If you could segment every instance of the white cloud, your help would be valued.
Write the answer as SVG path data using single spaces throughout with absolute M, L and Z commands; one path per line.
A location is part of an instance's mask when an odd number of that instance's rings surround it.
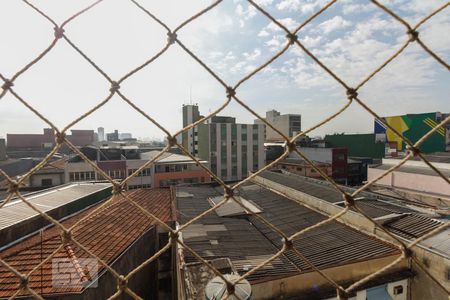
M 280 10 L 295 11 L 299 11 L 305 14 L 308 13 L 314 12 L 314 11 L 319 9 L 327 4 L 327 0 L 284 0 L 277 4 L 277 8 Z
M 290 30 L 292 30 L 296 28 L 298 24 L 299 23 L 292 18 L 288 17 L 287 18 L 277 19 L 277 21 Z M 264 31 L 268 33 L 271 32 L 279 32 L 283 30 L 276 23 L 272 22 L 265 27 L 264 27 L 262 31 Z
M 243 55 L 248 61 L 253 61 L 257 59 L 261 54 L 261 50 L 257 48 L 251 53 L 244 52 Z
M 246 22 L 256 16 L 257 12 L 255 7 L 249 4 L 247 5 L 247 9 L 245 9 L 240 3 L 238 4 L 237 5 L 235 11 L 238 16 L 240 17 L 239 24 L 242 29 L 244 27 Z
M 266 37 L 270 35 L 268 31 L 267 33 L 267 31 L 263 29 L 264 30 L 262 30 L 258 33 L 258 37 Z
M 340 16 L 334 16 L 333 18 L 323 22 L 319 25 L 318 24 L 318 28 L 320 28 L 324 34 L 327 34 L 333 31 L 341 29 L 348 27 L 352 24 L 350 21 L 344 19 Z
M 342 10 L 343 14 L 347 14 L 345 15 L 352 14 L 358 14 L 370 12 L 375 10 L 376 8 L 377 10 L 376 6 L 371 3 L 367 3 L 363 4 L 344 4 Z
M 300 39 L 300 40 L 302 43 L 304 45 L 308 48 L 313 48 L 319 45 L 322 40 L 322 36 L 318 36 L 314 37 L 308 35 Z

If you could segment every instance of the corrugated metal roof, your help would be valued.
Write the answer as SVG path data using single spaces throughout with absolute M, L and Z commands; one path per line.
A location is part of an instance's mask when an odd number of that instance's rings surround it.
M 288 175 L 280 173 L 270 172 L 264 172 L 258 176 L 260 176 L 267 179 L 272 181 L 277 182 L 291 188 L 308 194 L 315 197 L 320 198 L 324 200 L 332 203 L 341 202 L 343 201 L 342 195 L 337 191 L 333 188 L 328 186 L 325 184 L 318 184 L 311 181 L 303 180 L 299 180 L 300 176 Z
M 357 200 L 358 207 L 371 217 L 376 218 L 394 214 L 404 215 L 389 222 L 384 222 L 383 225 L 392 232 L 407 239 L 413 239 L 419 237 L 437 227 L 442 223 L 429 217 L 419 214 L 419 212 L 408 207 L 390 203 L 388 198 L 382 201 L 374 198 L 370 200 L 371 194 L 364 191 L 362 195 L 370 199 Z M 310 195 L 333 203 L 343 207 L 342 198 L 341 193 L 332 187 L 326 182 L 317 183 L 313 180 L 292 174 L 285 174 L 270 172 L 265 172 L 259 176 L 278 183 Z M 347 188 L 350 192 L 354 189 Z
M 331 222 L 316 229 L 311 230 L 294 241 L 294 246 L 312 262 L 316 266 L 320 268 L 335 266 L 392 254 L 394 252 L 391 247 L 377 240 L 338 222 Z M 251 199 L 258 205 L 264 209 L 260 215 L 288 236 L 300 231 L 321 221 L 326 219 L 326 217 L 305 207 L 267 190 L 262 190 L 258 191 L 248 191 L 244 193 L 244 197 Z M 252 215 L 249 220 L 274 244 L 281 250 L 282 245 L 280 236 L 266 225 Z M 310 270 L 309 266 L 293 252 L 287 252 L 286 254 L 301 270 Z
M 441 222 L 422 216 L 414 214 L 408 214 L 401 217 L 402 218 L 397 218 L 390 222 L 385 223 L 382 225 L 392 232 L 396 234 L 404 237 L 410 239 L 415 239 L 423 235 L 437 227 L 442 224 Z
M 109 264 L 155 223 L 155 222 L 128 201 L 121 196 L 115 196 L 112 202 L 86 220 L 82 221 L 73 231 L 73 237 L 96 255 Z M 19 243 L 0 253 L 0 257 L 20 272 L 25 273 L 29 272 L 45 258 L 55 251 L 61 243 L 58 229 L 53 227 L 44 231 L 42 237 L 38 234 Z M 165 222 L 172 219 L 170 189 L 152 189 L 144 190 L 140 189 L 127 192 L 129 196 L 142 206 Z M 63 293 L 80 292 L 84 289 L 80 287 L 64 288 L 52 286 L 52 262 L 45 264 L 30 277 L 29 286 L 44 296 L 55 293 Z M 17 277 L 3 266 L 0 266 L 0 297 L 9 297 L 17 290 L 19 281 Z M 62 222 L 65 227 L 70 227 L 96 207 L 93 207 Z M 87 258 L 90 256 L 75 245 L 70 244 L 77 258 Z M 63 250 L 58 252 L 55 258 L 68 258 L 67 252 Z M 99 272 L 104 268 L 99 264 Z M 127 223 L 123 220 L 133 220 Z
M 46 190 L 38 193 L 34 193 L 23 196 L 31 203 L 39 209 L 45 212 L 47 212 L 95 192 L 102 190 L 111 186 L 109 183 L 75 183 Z M 33 217 L 37 216 L 38 214 L 20 199 L 16 199 L 6 205 L 0 209 L 0 230 Z
M 264 260 L 275 254 L 278 250 L 269 240 L 259 233 L 258 229 L 247 220 L 242 218 L 220 217 L 214 212 L 205 216 L 195 223 L 182 231 L 184 242 L 206 260 L 212 260 L 218 258 L 230 258 L 236 268 L 240 273 L 244 273 Z M 209 186 L 203 187 L 178 187 L 177 191 L 187 192 L 195 196 L 191 198 L 177 198 L 178 214 L 178 220 L 182 224 L 193 218 L 193 217 L 210 208 L 208 197 L 213 197 L 221 195 L 219 191 Z M 255 281 L 262 278 L 286 276 L 286 274 L 296 274 L 297 270 L 296 266 L 286 257 L 282 255 L 267 265 L 250 276 L 250 280 Z M 198 261 L 189 251 L 184 251 L 185 259 L 187 263 Z
M 281 236 L 276 233 L 254 216 L 243 217 L 219 217 L 216 213 L 212 212 L 199 220 L 193 225 L 187 227 L 183 232 L 184 241 L 206 260 L 224 257 L 229 257 L 240 274 L 244 273 L 275 254 L 282 248 Z M 294 245 L 319 268 L 324 268 L 397 254 L 398 250 L 382 242 L 335 221 L 326 225 L 310 231 L 294 241 Z M 267 220 L 288 235 L 292 234 L 323 220 L 324 216 L 279 195 L 262 188 L 246 187 L 240 190 L 240 195 L 247 199 L 252 201 L 262 209 L 261 215 Z M 293 252 L 287 252 L 247 278 L 250 282 L 265 281 L 309 271 L 311 269 Z M 213 188 L 209 187 L 178 187 L 176 190 L 195 195 L 188 198 L 177 198 L 180 223 L 184 223 L 210 207 L 207 198 L 220 195 L 221 190 Z M 186 262 L 196 261 L 195 257 L 185 250 Z

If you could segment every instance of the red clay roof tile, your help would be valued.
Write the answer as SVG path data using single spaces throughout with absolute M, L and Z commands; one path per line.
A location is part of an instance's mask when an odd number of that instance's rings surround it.
M 140 236 L 152 226 L 155 225 L 155 221 L 151 219 L 129 201 L 121 196 L 115 196 L 104 208 L 90 216 L 75 227 L 72 234 L 75 239 L 97 256 L 106 262 L 110 263 L 124 251 Z M 0 253 L 0 257 L 23 274 L 28 273 L 53 252 L 57 250 L 61 243 L 60 233 L 57 228 L 52 227 L 43 231 L 42 237 L 38 234 L 24 240 Z M 165 222 L 172 220 L 172 209 L 170 189 L 139 189 L 126 192 L 127 195 L 145 209 Z M 83 287 L 52 287 L 52 261 L 51 260 L 35 271 L 30 276 L 28 286 L 40 294 L 45 295 L 57 293 L 82 293 Z M 0 297 L 9 297 L 15 293 L 19 287 L 19 278 L 4 266 L 0 265 Z M 85 217 L 98 206 L 95 206 L 61 222 L 67 229 Z M 69 244 L 76 258 L 91 258 L 88 254 L 73 243 Z M 63 248 L 56 253 L 55 258 L 67 258 L 71 255 Z M 99 272 L 105 267 L 98 265 Z M 26 295 L 23 291 L 20 295 Z

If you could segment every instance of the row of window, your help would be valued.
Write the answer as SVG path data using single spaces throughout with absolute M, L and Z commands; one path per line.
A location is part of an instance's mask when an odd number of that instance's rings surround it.
M 139 185 L 130 185 L 129 184 L 128 189 L 132 189 L 147 188 L 151 188 L 151 184 L 143 184 Z
M 136 177 L 151 176 L 151 168 L 146 168 L 144 169 L 136 175 Z M 139 169 L 128 169 L 128 176 L 132 175 L 132 174 L 138 170 Z
M 108 175 L 110 177 L 113 179 L 121 179 L 126 177 L 126 172 L 123 170 L 108 170 L 106 171 L 105 171 Z
M 180 172 L 188 169 L 188 165 L 186 164 L 177 164 L 173 165 L 157 165 L 155 168 L 155 173 L 161 173 L 176 172 Z
M 95 180 L 97 179 L 101 181 L 102 177 L 99 173 L 98 178 L 96 178 L 96 172 L 92 171 L 88 171 L 84 172 L 69 172 L 69 180 L 72 181 L 86 181 Z M 105 171 L 107 175 L 113 179 L 121 179 L 125 177 L 125 172 L 122 170 L 109 170 Z
M 205 182 L 205 177 L 201 177 L 200 179 L 197 177 L 191 177 L 193 178 L 175 179 L 160 180 L 160 187 L 166 187 L 183 183 L 194 183 Z
M 69 172 L 69 180 L 72 181 L 84 181 L 95 180 L 95 172 L 91 171 L 92 172 Z

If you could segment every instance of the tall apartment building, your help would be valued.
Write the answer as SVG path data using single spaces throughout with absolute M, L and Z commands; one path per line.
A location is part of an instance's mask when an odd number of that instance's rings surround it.
M 7 159 L 6 150 L 6 144 L 5 139 L 1 138 L 0 141 L 0 161 L 3 161 Z
M 119 134 L 118 130 L 113 130 L 115 131 L 111 133 L 107 133 L 106 136 L 106 140 L 109 141 L 119 141 Z
M 226 116 L 214 116 L 208 122 L 200 124 L 182 136 L 182 144 L 193 154 L 206 161 L 210 161 L 210 168 L 213 173 L 223 180 L 229 181 L 236 180 L 240 180 L 246 177 L 249 171 L 255 171 L 265 166 L 264 140 L 264 125 L 260 124 L 237 124 L 235 118 Z M 185 105 L 183 108 L 183 125 L 185 126 L 201 118 L 197 105 Z
M 187 149 L 190 153 L 196 156 L 198 153 L 198 146 L 197 127 L 190 129 L 186 132 L 182 132 L 182 143 L 183 147 Z M 197 121 L 201 118 L 199 111 L 198 105 L 183 105 L 182 109 L 183 117 L 183 127 L 184 127 Z
M 282 115 L 277 110 L 271 110 L 266 112 L 266 116 L 265 120 L 269 123 L 275 127 L 284 134 L 289 137 L 293 137 L 301 131 L 301 114 L 286 114 Z M 265 125 L 265 140 L 269 142 L 280 141 L 282 138 L 278 133 L 269 127 Z M 255 120 L 255 124 L 264 124 L 260 119 Z
M 105 132 L 103 127 L 98 127 L 97 132 L 98 141 L 105 141 Z

